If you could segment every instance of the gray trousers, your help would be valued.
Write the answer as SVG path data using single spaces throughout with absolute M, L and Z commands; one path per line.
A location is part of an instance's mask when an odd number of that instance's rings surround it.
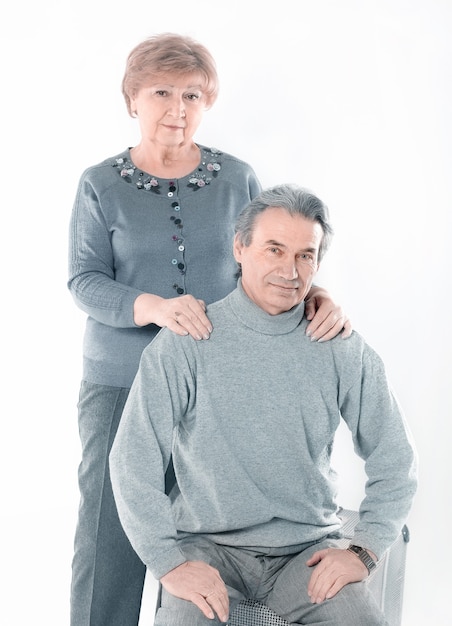
M 72 570 L 71 599 L 71 626 L 137 626 L 138 622 L 145 574 L 145 567 L 132 548 L 119 522 L 110 481 L 108 457 L 129 390 L 82 382 L 79 400 L 79 429 L 82 448 L 82 458 L 79 470 L 80 503 L 78 523 L 75 537 Z
M 231 613 L 240 600 L 250 597 L 261 602 L 292 624 L 298 624 L 346 626 L 352 625 L 367 626 L 387 626 L 387 622 L 367 586 L 364 582 L 346 585 L 335 597 L 320 604 L 312 604 L 307 593 L 308 582 L 313 570 L 306 566 L 306 561 L 316 550 L 337 546 L 336 541 L 330 539 L 308 546 L 298 554 L 286 556 L 264 556 L 254 551 L 217 545 L 202 537 L 191 537 L 181 543 L 181 548 L 189 560 L 202 560 L 217 568 L 228 588 Z M 208 620 L 194 604 L 177 598 L 163 590 L 161 604 L 154 622 L 155 626 L 205 626 L 222 623 L 217 619 Z

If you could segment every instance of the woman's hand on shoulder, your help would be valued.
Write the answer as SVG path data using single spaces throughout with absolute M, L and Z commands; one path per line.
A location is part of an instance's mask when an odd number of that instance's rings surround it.
M 206 308 L 204 301 L 196 298 L 189 294 L 173 298 L 166 299 L 156 295 L 144 293 L 137 297 L 134 304 L 134 321 L 137 326 L 144 326 L 152 323 L 162 327 L 166 327 L 173 332 L 179 335 L 191 335 L 195 340 L 209 339 L 212 330 L 212 326 L 205 312 Z
M 323 342 L 331 339 L 340 333 L 344 339 L 350 337 L 352 330 L 351 322 L 341 307 L 334 302 L 329 293 L 324 289 L 313 285 L 307 296 L 305 303 L 305 311 L 306 317 L 310 322 L 307 328 L 307 333 L 313 341 Z

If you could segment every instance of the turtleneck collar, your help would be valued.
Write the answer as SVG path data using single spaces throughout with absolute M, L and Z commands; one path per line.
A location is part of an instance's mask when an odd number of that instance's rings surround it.
M 247 295 L 244 290 L 242 285 L 241 278 L 239 278 L 237 287 L 229 296 L 230 303 L 234 313 L 244 325 L 259 333 L 272 335 L 285 334 L 289 333 L 295 329 L 300 323 L 303 318 L 304 312 L 304 302 L 302 302 L 288 311 L 277 315 L 270 315 L 253 302 Z

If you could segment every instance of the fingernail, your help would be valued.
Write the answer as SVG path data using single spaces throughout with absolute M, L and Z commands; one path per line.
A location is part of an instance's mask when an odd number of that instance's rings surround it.
M 313 335 L 312 334 L 311 341 L 312 342 L 313 342 L 317 340 L 315 336 Z
M 310 337 L 312 333 L 309 329 L 308 331 L 307 329 L 306 334 L 309 338 Z

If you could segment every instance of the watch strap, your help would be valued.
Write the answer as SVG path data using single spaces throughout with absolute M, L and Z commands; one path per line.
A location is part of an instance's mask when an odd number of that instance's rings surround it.
M 369 574 L 376 568 L 376 563 L 369 553 L 363 547 L 352 544 L 346 549 L 356 555 L 364 564 L 368 570 Z

